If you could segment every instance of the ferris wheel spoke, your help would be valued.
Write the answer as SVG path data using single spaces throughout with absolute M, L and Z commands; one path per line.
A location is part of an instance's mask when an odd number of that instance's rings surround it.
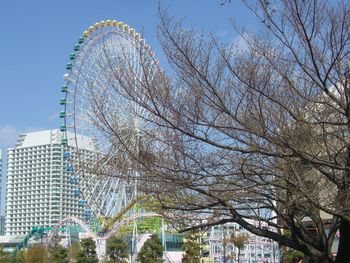
M 113 215 L 117 214 L 117 212 L 121 211 L 123 203 L 124 204 L 126 204 L 127 200 L 126 202 L 125 186 L 125 182 L 122 182 L 122 187 L 120 187 L 118 192 L 114 192 L 116 193 L 116 198 L 112 199 L 110 199 L 110 201 L 107 207 L 109 208 L 107 211 L 108 213 Z
M 107 201 L 107 199 L 110 195 L 115 193 L 116 192 L 112 190 L 114 189 L 112 188 L 120 186 L 119 185 L 120 178 L 119 180 L 119 178 L 115 178 L 115 181 L 109 183 L 109 189 L 108 187 L 107 193 L 102 200 L 102 204 L 103 203 L 105 204 Z M 106 209 L 106 210 L 108 214 L 108 209 Z
M 106 181 L 97 197 L 97 200 L 100 200 L 100 203 L 104 205 L 105 205 L 105 198 L 103 198 L 102 194 L 104 194 L 104 196 L 108 196 L 109 187 L 108 187 L 111 182 L 112 181 L 113 184 L 113 180 L 108 180 L 106 180 Z M 105 209 L 104 211 L 106 212 Z
M 91 190 L 90 194 L 87 199 L 88 203 L 90 202 L 92 197 L 96 198 L 95 199 L 94 202 L 97 202 L 101 192 L 102 192 L 101 188 L 100 183 L 103 183 L 99 180 L 97 180 L 96 179 L 95 184 L 94 188 Z M 108 181 L 106 179 L 105 185 Z M 97 193 L 97 196 L 94 195 Z

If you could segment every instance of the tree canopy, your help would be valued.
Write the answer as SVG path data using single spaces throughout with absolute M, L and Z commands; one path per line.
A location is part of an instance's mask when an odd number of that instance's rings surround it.
M 24 251 L 24 263 L 46 263 L 47 261 L 48 256 L 47 249 L 45 246 L 37 245 L 29 247 Z
M 124 263 L 128 262 L 126 260 L 128 256 L 127 250 L 127 246 L 124 241 L 120 238 L 116 236 L 113 236 L 107 240 L 107 254 L 111 260 L 113 262 Z
M 76 262 L 79 263 L 97 263 L 99 262 L 96 254 L 96 245 L 94 241 L 90 238 L 85 238 L 80 241 L 81 250 L 77 253 Z
M 147 239 L 137 256 L 137 262 L 144 263 L 162 263 L 163 261 L 162 256 L 163 258 L 163 247 L 160 240 L 156 234 L 154 234 L 148 239 Z
M 200 253 L 201 248 L 199 243 L 199 239 L 200 237 L 198 232 L 194 231 L 191 231 L 186 234 L 182 249 L 184 251 L 183 262 L 186 263 L 200 263 Z
M 0 263 L 11 263 L 15 261 L 13 256 L 8 252 L 4 251 L 4 249 L 1 245 L 0 248 Z
M 49 256 L 49 259 L 50 263 L 68 263 L 69 261 L 69 257 L 68 252 L 70 251 L 66 248 L 65 248 L 58 244 L 55 244 L 55 246 L 51 247 L 48 252 Z
M 253 32 L 247 32 L 237 29 L 245 43 L 244 47 L 233 44 L 222 43 L 216 36 L 204 36 L 195 30 L 189 29 L 160 9 L 159 40 L 171 69 L 165 72 L 147 51 L 140 54 L 139 68 L 143 74 L 133 71 L 133 67 L 121 53 L 120 62 L 125 67 L 111 68 L 109 92 L 119 94 L 142 107 L 138 146 L 122 144 L 137 163 L 136 167 L 140 170 L 140 190 L 153 195 L 158 199 L 162 213 L 176 220 L 182 219 L 183 228 L 192 229 L 231 222 L 235 222 L 254 234 L 272 239 L 280 244 L 302 252 L 315 261 L 334 262 L 331 249 L 338 230 L 340 235 L 336 262 L 350 262 L 350 190 L 350 70 L 350 9 L 348 1 L 302 0 L 269 1 L 263 0 L 251 1 L 245 0 L 246 6 L 255 16 L 261 27 Z M 118 134 L 118 122 L 103 103 L 104 95 L 94 99 L 95 113 L 100 121 L 99 127 L 113 143 L 122 139 Z

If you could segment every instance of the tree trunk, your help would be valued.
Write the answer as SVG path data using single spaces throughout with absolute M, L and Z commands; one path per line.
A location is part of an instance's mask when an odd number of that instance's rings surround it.
M 340 229 L 339 227 L 340 236 L 338 250 L 336 259 L 335 263 L 350 263 L 350 223 L 347 221 L 342 219 L 340 223 Z

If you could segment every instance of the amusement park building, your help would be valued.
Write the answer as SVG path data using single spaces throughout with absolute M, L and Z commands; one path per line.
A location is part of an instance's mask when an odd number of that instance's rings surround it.
M 54 225 L 62 218 L 66 216 L 80 216 L 82 213 L 82 209 L 78 204 L 78 197 L 73 194 L 73 187 L 69 182 L 69 177 L 67 173 L 64 169 L 63 148 L 61 143 L 62 135 L 59 130 L 44 130 L 20 135 L 14 148 L 8 149 L 7 170 L 7 186 L 5 204 L 5 235 L 25 235 L 34 227 L 49 227 Z M 92 140 L 80 135 L 79 140 L 83 141 L 87 150 L 92 150 Z M 73 136 L 73 134 L 68 134 L 68 136 Z

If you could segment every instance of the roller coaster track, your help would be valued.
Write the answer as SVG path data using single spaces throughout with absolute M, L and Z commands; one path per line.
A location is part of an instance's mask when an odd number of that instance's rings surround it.
M 63 218 L 49 233 L 48 236 L 47 245 L 49 245 L 52 239 L 57 231 L 68 222 L 72 222 L 81 226 L 93 239 L 98 240 L 105 240 L 114 235 L 119 231 L 122 226 L 139 218 L 158 217 L 160 217 L 160 215 L 156 213 L 148 212 L 150 213 L 138 213 L 128 217 L 123 218 L 121 221 L 115 222 L 112 226 L 110 231 L 106 233 L 105 232 L 103 236 L 100 236 L 92 231 L 86 223 L 82 220 L 76 217 L 71 217 L 71 216 Z

